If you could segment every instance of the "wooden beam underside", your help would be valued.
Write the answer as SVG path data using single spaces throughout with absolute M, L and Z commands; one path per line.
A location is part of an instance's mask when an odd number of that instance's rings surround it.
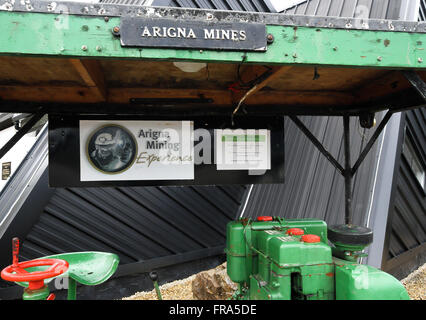
M 69 59 L 69 61 L 74 68 L 78 73 L 83 81 L 94 96 L 95 96 L 102 101 L 107 101 L 107 88 L 105 78 L 100 64 L 98 60 L 78 59 Z
M 0 97 L 4 100 L 36 102 L 79 103 L 95 103 L 99 102 L 118 103 L 127 104 L 132 98 L 145 99 L 160 99 L 167 98 L 171 99 L 198 98 L 202 97 L 208 99 L 212 99 L 213 103 L 205 105 L 226 106 L 232 106 L 234 100 L 230 91 L 224 90 L 173 89 L 128 88 L 109 88 L 107 97 L 100 96 L 97 87 L 37 86 L 14 86 L 0 85 Z M 278 92 L 265 90 L 258 92 L 247 100 L 244 104 L 249 106 L 258 105 L 298 105 L 303 106 L 307 105 L 314 106 L 347 106 L 353 104 L 354 98 L 351 94 L 342 92 L 322 91 L 318 92 L 314 91 L 287 91 Z
M 352 106 L 361 107 L 410 89 L 411 85 L 399 70 L 380 71 L 369 69 L 318 68 L 319 72 L 317 79 L 313 78 L 315 67 L 301 67 L 293 65 L 283 66 L 219 64 L 211 64 L 197 73 L 184 73 L 169 62 L 149 62 L 145 61 L 135 62 L 88 59 L 63 59 L 2 57 L 0 67 L 0 100 L 57 103 L 97 103 L 128 104 L 131 99 L 196 99 L 200 98 L 211 99 L 212 103 L 206 103 L 204 107 L 215 106 L 223 106 L 235 108 L 239 105 L 255 106 L 260 105 L 289 106 L 296 107 L 345 109 Z M 426 71 L 418 71 L 419 75 L 426 81 Z

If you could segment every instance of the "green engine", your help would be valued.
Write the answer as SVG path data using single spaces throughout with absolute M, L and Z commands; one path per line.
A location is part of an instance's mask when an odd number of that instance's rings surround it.
M 239 288 L 233 298 L 241 300 L 336 300 L 407 300 L 409 297 L 403 285 L 392 276 L 375 268 L 357 263 L 359 253 L 364 247 L 362 242 L 337 241 L 337 245 L 328 245 L 327 226 L 324 221 L 304 219 L 300 220 L 287 220 L 277 217 L 260 217 L 256 222 L 246 219 L 230 222 L 227 227 L 227 271 L 230 278 L 233 282 L 237 283 Z M 348 232 L 345 239 L 349 239 L 354 236 Z M 339 229 L 340 235 L 344 234 Z

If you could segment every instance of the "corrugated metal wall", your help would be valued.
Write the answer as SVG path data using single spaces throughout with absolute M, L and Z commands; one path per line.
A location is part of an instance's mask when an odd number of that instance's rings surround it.
M 315 218 L 324 219 L 328 224 L 344 223 L 344 179 L 337 171 L 290 120 L 286 119 L 285 138 L 286 172 L 285 183 L 281 185 L 274 185 L 254 186 L 244 216 L 253 217 L 264 215 L 277 215 L 289 218 Z M 321 16 L 353 17 L 362 15 L 367 18 L 397 18 L 399 14 L 401 1 L 359 0 L 309 0 L 282 11 L 286 14 Z M 364 225 L 371 197 L 373 176 L 377 168 L 377 149 L 381 140 L 379 139 L 361 166 L 353 181 L 353 203 L 354 223 Z M 341 118 L 329 117 L 301 117 L 304 123 L 323 144 L 330 153 L 343 165 L 343 124 Z M 354 117 L 351 121 L 351 152 L 353 164 L 371 135 L 373 130 L 365 130 L 360 128 L 358 121 Z M 382 118 L 380 114 L 378 121 Z
M 283 11 L 284 14 L 290 14 L 320 16 L 349 17 L 353 17 L 377 19 L 399 19 L 400 17 L 401 0 L 323 0 L 308 0 L 304 2 Z
M 254 186 L 249 199 L 244 216 L 249 217 L 255 217 L 265 215 L 275 215 L 290 218 L 316 218 L 325 220 L 329 224 L 344 223 L 344 179 L 340 174 L 293 123 L 287 116 L 285 122 L 285 154 L 286 158 L 285 167 L 285 182 L 281 185 L 260 185 Z M 353 192 L 353 201 L 354 223 L 364 225 L 368 205 L 371 199 L 372 184 L 377 162 L 377 149 L 381 141 L 380 137 L 364 161 L 354 179 Z M 339 162 L 343 165 L 343 122 L 341 118 L 333 117 L 299 117 L 325 147 Z M 356 118 L 352 118 L 350 127 L 351 131 L 351 156 L 353 165 L 375 128 L 369 130 L 363 129 L 359 126 L 359 122 Z M 382 115 L 379 115 L 377 121 L 381 120 Z
M 401 277 L 405 276 L 418 266 L 419 263 L 424 263 L 426 259 L 426 190 L 418 181 L 405 156 L 401 149 L 399 156 L 399 161 L 397 162 L 396 181 L 393 187 L 393 201 L 389 212 L 387 232 L 388 234 L 386 241 L 383 266 L 385 270 L 397 274 Z M 424 172 L 426 169 L 426 108 L 413 111 L 406 112 L 403 119 L 401 133 L 400 131 L 402 148 L 407 146 L 403 144 L 406 137 L 413 146 Z
M 197 8 L 205 9 L 224 10 L 244 11 L 255 12 L 276 12 L 268 0 L 155 0 L 151 1 L 143 0 L 101 0 L 100 2 L 104 3 L 117 4 L 140 5 L 165 6 L 168 7 Z
M 244 186 L 218 187 L 145 187 L 123 188 L 75 188 L 57 189 L 42 213 L 39 221 L 35 224 L 23 243 L 21 255 L 25 260 L 56 253 L 92 250 L 113 252 L 119 255 L 123 264 L 219 246 L 224 246 L 225 242 L 226 223 L 234 217 L 241 203 L 245 188 Z
M 426 0 L 421 0 L 420 3 L 419 15 L 418 20 L 421 21 L 426 21 Z

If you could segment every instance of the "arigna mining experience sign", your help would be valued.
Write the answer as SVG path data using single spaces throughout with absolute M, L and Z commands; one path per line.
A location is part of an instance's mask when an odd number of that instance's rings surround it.
M 131 17 L 122 17 L 120 28 L 121 46 L 144 47 L 155 47 L 172 48 L 195 49 L 233 50 L 256 51 L 266 51 L 267 47 L 266 25 L 254 23 L 225 23 L 194 21 L 185 21 L 162 19 L 151 19 Z
M 80 125 L 80 181 L 161 180 L 194 180 L 194 159 L 192 143 L 193 139 L 193 123 L 189 121 L 87 121 L 81 120 Z

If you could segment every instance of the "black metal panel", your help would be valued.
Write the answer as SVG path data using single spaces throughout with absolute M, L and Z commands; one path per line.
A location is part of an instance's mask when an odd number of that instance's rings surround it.
M 119 36 L 120 36 L 121 46 L 138 47 L 171 48 L 202 49 L 227 50 L 248 51 L 267 51 L 266 27 L 264 24 L 250 23 L 227 23 L 192 21 L 180 21 L 165 19 L 158 19 L 134 17 L 123 17 L 121 20 Z M 186 31 L 179 34 L 178 29 Z M 221 32 L 226 32 L 226 39 L 224 36 Z
M 404 139 L 407 135 L 414 147 L 418 157 L 424 170 L 426 170 L 426 111 L 425 108 L 404 113 L 400 135 L 401 151 L 398 156 L 396 176 L 393 195 L 393 202 L 390 208 L 388 222 L 388 237 L 385 243 L 385 249 L 383 265 L 383 269 L 396 274 L 400 277 L 405 276 L 419 266 L 419 264 L 424 263 L 425 255 L 419 260 L 418 249 L 426 244 L 426 193 L 424 188 L 419 182 L 413 172 L 404 154 L 402 154 Z
M 122 264 L 153 259 L 225 245 L 225 224 L 235 217 L 245 191 L 245 186 L 225 190 L 219 187 L 145 187 L 123 188 L 85 188 L 57 189 L 42 213 L 39 221 L 35 224 L 23 243 L 21 253 L 22 259 L 32 259 L 40 256 L 64 252 L 86 251 L 90 250 L 112 252 L 119 255 Z
M 122 116 L 118 117 L 104 116 L 81 116 L 49 115 L 49 185 L 53 187 L 98 187 L 121 186 L 169 186 L 192 185 L 227 185 L 247 183 L 261 184 L 266 183 L 281 183 L 284 179 L 284 122 L 282 117 L 264 117 L 246 116 L 234 118 L 235 122 L 231 125 L 229 116 L 201 117 L 188 117 L 177 118 L 169 116 Z M 190 180 L 138 180 L 82 181 L 80 177 L 80 159 L 79 120 L 129 120 L 157 120 L 161 119 L 170 120 L 176 119 L 183 120 L 188 119 L 194 122 L 194 130 L 201 128 L 209 131 L 214 142 L 214 130 L 223 128 L 238 129 L 261 129 L 270 130 L 270 144 L 271 148 L 270 159 L 270 169 L 263 174 L 257 175 L 250 175 L 248 170 L 217 170 L 213 151 L 210 156 L 210 163 L 204 162 L 194 165 L 194 178 Z

